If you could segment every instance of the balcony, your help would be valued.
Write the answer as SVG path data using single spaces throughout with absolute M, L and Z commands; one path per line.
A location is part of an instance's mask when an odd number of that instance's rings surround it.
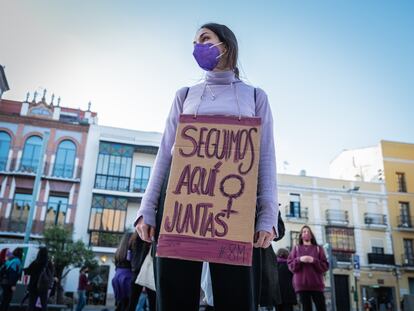
M 90 246 L 100 247 L 104 247 L 117 248 L 122 238 L 123 234 L 122 232 L 114 232 L 94 231 L 90 231 L 90 240 L 89 242 Z
M 34 176 L 37 172 L 37 167 L 38 163 L 31 162 L 21 163 L 19 167 L 17 167 L 17 158 L 0 158 L 0 172 L 2 172 L 14 175 L 27 175 Z M 73 166 L 60 166 L 55 173 L 54 168 L 51 175 L 49 175 L 49 171 L 51 163 L 47 161 L 44 166 L 43 175 L 42 177 L 45 178 L 74 181 L 75 180 L 79 181 L 81 177 L 82 167 L 78 166 L 75 173 Z M 11 164 L 8 170 L 6 170 L 7 166 L 7 162 Z
M 55 179 L 65 179 L 63 180 L 80 179 L 81 177 L 82 169 L 81 165 L 77 167 L 76 172 L 74 172 L 75 168 L 74 166 L 64 165 L 60 165 L 56 166 L 56 165 L 52 168 L 51 175 L 49 175 L 49 171 L 52 164 L 51 162 L 46 162 L 45 165 L 43 175 Z
M 368 253 L 368 264 L 372 264 L 391 265 L 395 265 L 395 261 L 394 256 L 393 254 L 384 254 L 372 253 Z
M 335 225 L 346 226 L 349 224 L 348 211 L 341 210 L 335 209 L 330 209 L 326 210 L 326 219 L 329 225 Z
M 128 192 L 130 189 L 130 178 L 128 177 L 113 176 L 107 175 L 96 174 L 95 181 L 95 188 L 116 191 Z
M 0 220 L 0 231 L 21 236 L 25 233 L 27 223 L 27 219 L 17 219 L 5 218 L 1 217 Z M 54 224 L 44 221 L 34 220 L 32 226 L 31 234 L 36 235 L 42 236 L 45 229 Z M 73 228 L 73 224 L 65 224 L 64 227 L 70 230 L 74 229 Z
M 95 181 L 95 188 L 98 189 L 126 192 L 132 193 L 143 194 L 145 191 L 148 183 L 148 179 L 132 179 L 128 177 L 115 176 L 96 174 Z
M 399 230 L 414 231 L 413 225 L 414 221 L 414 218 L 403 215 L 399 215 L 397 218 L 397 225 L 399 229 Z
M 285 216 L 289 221 L 306 222 L 307 222 L 308 218 L 308 209 L 307 207 L 303 207 L 298 210 L 292 211 L 291 207 L 288 205 L 286 205 L 285 208 Z
M 364 213 L 364 222 L 367 226 L 372 227 L 386 227 L 387 225 L 386 215 L 377 213 Z
M 348 252 L 345 252 L 333 251 L 332 254 L 336 259 L 337 262 L 345 262 L 350 263 L 352 260 L 352 253 Z
M 403 254 L 401 255 L 402 261 L 402 265 L 408 267 L 406 266 L 410 267 L 414 267 L 414 255 L 411 255 Z

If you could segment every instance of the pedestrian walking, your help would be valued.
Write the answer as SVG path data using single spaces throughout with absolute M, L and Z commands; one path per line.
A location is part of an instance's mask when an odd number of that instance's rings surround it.
M 48 255 L 48 251 L 46 247 L 40 247 L 36 258 L 29 266 L 28 268 L 24 269 L 25 274 L 30 275 L 30 280 L 28 285 L 29 299 L 28 307 L 27 311 L 34 311 L 40 304 L 43 311 L 47 309 L 47 304 L 48 296 L 49 292 L 53 285 L 54 279 L 54 269 L 53 264 Z
M 214 23 L 202 25 L 195 35 L 193 56 L 199 65 L 206 73 L 204 81 L 191 87 L 184 87 L 177 91 L 167 121 L 152 173 L 137 216 L 136 229 L 144 241 L 157 241 L 163 212 L 165 195 L 177 126 L 180 114 L 205 115 L 235 115 L 240 118 L 256 116 L 261 118 L 261 139 L 258 178 L 257 214 L 254 244 L 255 248 L 267 248 L 276 235 L 278 209 L 277 200 L 276 170 L 272 112 L 265 91 L 249 85 L 240 80 L 237 66 L 238 58 L 238 43 L 235 35 L 227 26 Z M 198 310 L 200 297 L 200 283 L 202 262 L 155 257 L 155 270 L 157 297 L 157 311 L 184 310 Z M 256 310 L 258 303 L 254 286 L 254 278 L 252 267 L 225 264 L 209 263 L 214 295 L 214 310 L 234 310 L 245 311 Z
M 78 301 L 76 309 L 76 311 L 81 311 L 84 307 L 86 304 L 86 291 L 89 284 L 88 275 L 88 271 L 89 273 L 88 267 L 82 267 L 80 270 L 79 278 L 78 283 Z
M 279 286 L 281 297 L 281 303 L 277 307 L 277 311 L 293 311 L 293 306 L 297 304 L 296 295 L 292 283 L 293 273 L 289 269 L 287 263 L 289 252 L 286 248 L 280 248 L 277 252 L 277 264 L 279 279 Z
M 132 274 L 131 281 L 129 298 L 129 302 L 128 311 L 135 311 L 140 297 L 143 291 L 143 286 L 136 284 L 136 280 L 146 256 L 150 250 L 150 243 L 146 242 L 141 239 L 136 231 L 132 233 L 129 249 L 131 256 L 130 262 Z M 148 298 L 149 304 L 149 310 L 155 310 L 156 300 L 156 292 L 150 289 L 146 289 L 145 294 Z
M 326 306 L 324 294 L 324 273 L 328 270 L 329 265 L 322 247 L 317 244 L 315 237 L 310 227 L 305 225 L 301 229 L 299 237 L 299 244 L 293 247 L 293 249 L 289 255 L 288 262 L 289 269 L 293 272 L 293 285 L 295 292 L 299 294 L 301 303 L 304 311 L 312 311 L 312 301 L 315 304 L 317 311 L 326 311 Z

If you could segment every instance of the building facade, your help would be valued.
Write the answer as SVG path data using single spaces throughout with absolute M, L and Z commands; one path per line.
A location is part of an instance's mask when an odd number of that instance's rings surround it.
M 399 279 L 399 299 L 408 294 L 414 294 L 414 220 L 413 216 L 414 196 L 414 144 L 389 141 L 381 141 L 379 145 L 371 147 L 344 151 L 333 160 L 330 167 L 331 177 L 341 178 L 385 181 L 386 188 L 388 199 L 388 206 L 393 240 L 395 260 L 396 264 L 395 269 Z M 367 151 L 372 155 L 366 156 Z
M 28 98 L 23 102 L 0 99 L 0 238 L 2 242 L 22 242 L 28 219 L 32 196 L 36 198 L 31 238 L 41 238 L 44 228 L 49 224 L 57 224 L 71 227 L 80 208 L 78 204 L 80 185 L 89 126 L 96 122 L 96 113 L 63 107 L 53 104 L 53 95 L 50 103 L 46 103 L 46 90 L 41 100 L 36 102 L 36 94 L 30 103 Z M 39 160 L 43 161 L 43 170 L 38 193 L 33 193 L 34 181 Z M 47 132 L 48 137 L 45 154 L 40 153 Z
M 393 250 L 390 227 L 387 198 L 384 184 L 371 182 L 351 181 L 314 177 L 278 174 L 278 190 L 282 216 L 284 216 L 286 230 L 285 237 L 274 245 L 275 250 L 280 247 L 286 247 L 290 249 L 297 244 L 300 230 L 303 225 L 309 225 L 312 229 L 320 246 L 330 243 L 336 264 L 333 271 L 337 306 L 337 310 L 357 310 L 357 299 L 360 311 L 364 301 L 372 297 L 379 299 L 384 295 L 391 300 L 397 310 L 397 295 L 398 281 L 395 276 Z M 326 280 L 328 304 L 331 303 L 330 287 L 331 283 L 327 275 Z M 353 267 L 353 260 L 356 254 L 359 258 L 360 268 L 357 272 Z
M 85 153 L 85 164 L 82 176 L 82 185 L 79 195 L 79 204 L 83 207 L 82 212 L 77 214 L 75 219 L 74 234 L 74 240 L 82 239 L 86 243 L 91 246 L 99 263 L 98 270 L 90 272 L 90 281 L 94 284 L 92 290 L 88 292 L 88 304 L 113 304 L 114 299 L 111 281 L 115 273 L 114 254 L 124 232 L 134 230 L 133 224 L 143 195 L 145 191 L 161 139 L 161 134 L 152 132 L 146 132 L 96 125 L 91 125 L 88 134 L 88 143 Z M 67 276 L 65 288 L 68 291 L 76 291 L 77 285 L 78 271 L 75 270 Z

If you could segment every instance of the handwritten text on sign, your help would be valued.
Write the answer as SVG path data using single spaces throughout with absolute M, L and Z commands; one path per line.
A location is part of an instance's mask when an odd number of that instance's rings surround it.
M 260 142 L 260 118 L 243 118 L 220 116 L 199 116 L 195 119 L 192 115 L 181 115 L 177 131 L 172 163 L 157 251 L 157 256 L 203 261 L 225 263 L 237 265 L 251 265 L 256 199 L 258 166 Z

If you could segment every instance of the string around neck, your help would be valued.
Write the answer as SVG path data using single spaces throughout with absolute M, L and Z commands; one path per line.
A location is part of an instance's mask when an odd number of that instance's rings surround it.
M 232 86 L 238 109 L 238 119 L 240 122 L 241 118 L 241 109 L 239 101 L 238 93 L 237 89 L 236 84 L 237 83 L 231 82 L 231 86 Z M 200 99 L 195 108 L 194 114 L 193 118 L 196 119 L 197 117 L 198 111 L 202 101 L 202 99 L 207 87 L 207 82 L 205 82 L 204 85 L 202 94 L 200 97 Z

